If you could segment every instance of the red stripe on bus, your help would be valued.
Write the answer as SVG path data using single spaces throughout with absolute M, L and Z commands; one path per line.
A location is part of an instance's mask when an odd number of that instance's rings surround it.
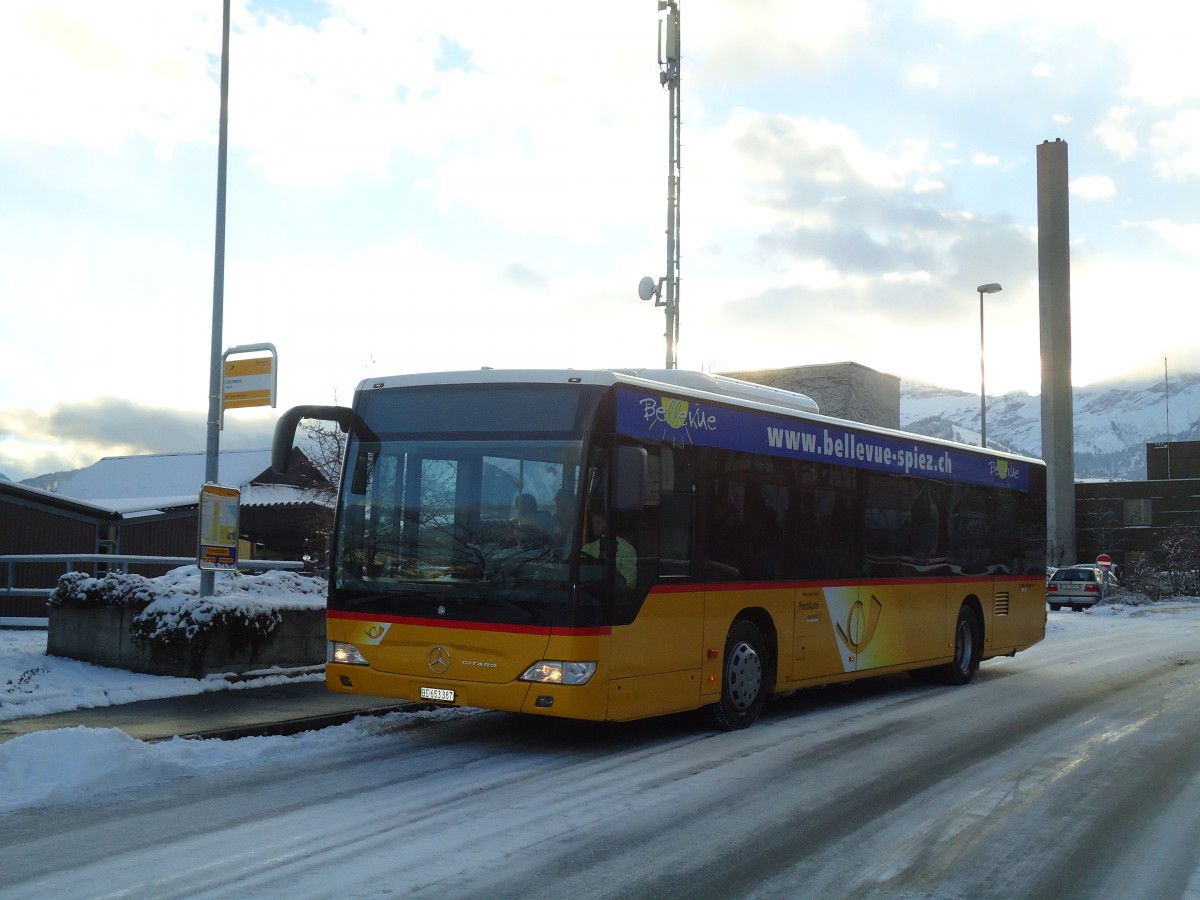
M 782 581 L 705 583 L 693 582 L 677 584 L 658 584 L 649 589 L 651 594 L 670 593 L 685 593 L 715 591 L 734 592 L 738 591 L 839 588 L 897 585 L 952 585 L 967 582 L 982 582 L 1009 583 L 1026 582 L 1044 577 L 1039 575 L 981 575 L 977 576 L 937 576 L 933 577 L 873 578 L 815 581 Z
M 490 623 L 437 619 L 335 610 L 327 610 L 327 618 L 361 621 L 384 622 L 395 624 L 491 632 L 539 635 L 592 636 L 611 635 L 612 627 L 602 626 L 572 628 L 557 626 L 526 626 L 498 623 Z

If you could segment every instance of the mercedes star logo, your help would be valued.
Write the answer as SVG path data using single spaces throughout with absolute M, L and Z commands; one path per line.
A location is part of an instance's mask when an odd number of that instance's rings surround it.
M 449 650 L 443 646 L 437 645 L 430 650 L 427 658 L 429 667 L 434 674 L 442 674 L 449 670 L 451 654 Z

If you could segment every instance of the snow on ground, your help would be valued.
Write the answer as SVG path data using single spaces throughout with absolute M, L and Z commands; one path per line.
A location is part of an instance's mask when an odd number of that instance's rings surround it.
M 298 673 L 279 669 L 268 669 L 232 680 L 221 674 L 213 674 L 201 679 L 149 675 L 46 655 L 46 632 L 41 630 L 22 631 L 0 630 L 0 721 L 43 715 L 77 709 L 111 706 L 143 700 L 168 698 L 214 691 L 243 689 L 299 680 L 324 680 L 321 672 Z
M 420 713 L 396 713 L 381 719 L 358 719 L 347 724 L 291 736 L 253 737 L 230 741 L 182 739 L 143 744 L 117 730 L 76 727 L 28 734 L 0 744 L 0 782 L 6 786 L 0 797 L 0 815 L 30 807 L 85 802 L 97 796 L 150 781 L 173 779 L 259 764 L 273 765 L 326 752 L 344 752 L 348 742 L 380 740 L 379 731 L 395 716 L 421 716 L 438 719 L 474 714 L 470 710 L 451 709 Z M 0 718 L 44 714 L 48 712 L 241 687 L 217 676 L 200 680 L 140 675 L 44 655 L 45 632 L 0 631 Z M 1052 652 L 1056 636 L 1081 636 L 1118 630 L 1136 619 L 1141 626 L 1170 630 L 1178 627 L 1179 614 L 1198 611 L 1200 597 L 1156 603 L 1112 603 L 1080 613 L 1065 611 L 1049 613 L 1046 640 L 1020 656 Z M 257 685 L 284 676 L 269 675 Z M 1005 660 L 995 660 L 984 665 L 1004 664 Z
M 280 669 L 264 670 L 253 678 L 232 681 L 217 673 L 200 680 L 139 674 L 46 655 L 46 631 L 0 631 L 0 721 L 78 709 L 109 706 L 143 700 L 266 685 L 297 677 L 321 681 L 323 673 L 300 675 Z M 214 596 L 204 603 L 204 609 L 239 606 L 249 610 L 325 607 L 325 581 L 288 572 L 270 571 L 258 575 L 218 572 L 214 581 Z M 107 576 L 110 582 L 128 581 L 153 598 L 149 608 L 178 619 L 201 603 L 199 570 L 194 566 L 183 566 L 152 580 L 134 576 Z M 81 591 L 89 583 L 100 584 L 104 579 L 89 578 L 79 585 Z

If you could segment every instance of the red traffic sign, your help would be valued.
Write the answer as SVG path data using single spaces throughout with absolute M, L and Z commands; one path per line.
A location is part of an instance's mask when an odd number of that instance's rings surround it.
M 1097 565 L 1099 565 L 1105 568 L 1110 568 L 1112 564 L 1112 558 L 1107 554 L 1100 554 L 1096 560 Z

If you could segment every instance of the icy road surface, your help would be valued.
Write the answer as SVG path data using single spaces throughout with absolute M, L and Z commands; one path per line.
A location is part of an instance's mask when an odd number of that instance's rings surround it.
M 935 898 L 1200 897 L 1200 609 L 1195 605 L 1139 611 L 1051 612 L 1047 641 L 1013 659 L 986 662 L 974 684 L 961 688 L 918 685 L 901 676 L 800 693 L 777 704 L 749 731 L 715 735 L 685 716 L 612 727 L 467 711 L 393 716 L 292 737 L 143 745 L 114 732 L 75 729 L 23 737 L 0 748 L 0 897 L 375 897 L 387 894 L 414 898 L 597 897 L 930 897 Z

